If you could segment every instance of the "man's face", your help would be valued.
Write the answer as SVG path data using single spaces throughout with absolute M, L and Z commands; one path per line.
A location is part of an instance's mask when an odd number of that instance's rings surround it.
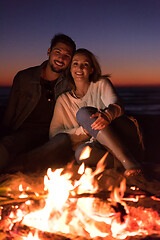
M 52 48 L 52 51 L 50 48 L 48 49 L 49 63 L 51 68 L 53 72 L 60 73 L 64 71 L 68 66 L 71 60 L 73 53 L 72 48 L 69 46 L 63 43 L 59 42 Z

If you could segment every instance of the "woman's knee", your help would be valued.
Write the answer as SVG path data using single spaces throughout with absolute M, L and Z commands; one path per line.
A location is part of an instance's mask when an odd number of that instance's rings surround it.
M 78 122 L 91 136 L 96 137 L 97 134 L 99 130 L 96 130 L 92 129 L 91 125 L 94 123 L 97 118 L 98 117 L 91 118 L 92 115 L 97 112 L 97 108 L 91 107 L 83 107 L 77 112 L 76 117 Z
M 91 107 L 83 107 L 79 109 L 76 115 L 77 120 L 79 123 L 89 120 L 92 115 L 93 114 L 97 112 L 97 108 Z

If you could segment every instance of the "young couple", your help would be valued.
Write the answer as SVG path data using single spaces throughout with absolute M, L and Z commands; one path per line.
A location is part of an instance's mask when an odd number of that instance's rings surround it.
M 65 133 L 69 135 L 72 143 L 72 147 L 75 151 L 75 158 L 79 164 L 83 162 L 94 167 L 107 150 L 109 153 L 106 159 L 106 166 L 108 165 L 113 155 L 122 165 L 125 171 L 125 175 L 137 174 L 141 171 L 140 162 L 142 155 L 142 145 L 140 142 L 140 135 L 138 135 L 138 126 L 135 122 L 124 115 L 124 109 L 121 101 L 107 75 L 102 77 L 100 66 L 95 56 L 89 50 L 81 48 L 76 51 L 73 56 L 70 69 L 67 76 L 71 89 L 71 90 L 59 96 L 56 102 L 53 117 L 51 121 L 49 133 L 51 139 L 61 133 Z M 90 157 L 80 161 L 80 155 L 86 146 L 90 146 L 92 150 Z
M 107 76 L 101 76 L 101 69 L 95 56 L 89 51 L 85 49 L 79 49 L 75 51 L 75 43 L 67 36 L 62 34 L 56 36 L 52 39 L 51 46 L 48 51 L 49 60 L 38 67 L 32 68 L 19 72 L 15 78 L 7 110 L 4 119 L 4 124 L 11 128 L 12 132 L 8 135 L 2 138 L 0 146 L 0 154 L 5 149 L 2 154 L 6 157 L 7 161 L 4 160 L 1 165 L 14 165 L 15 161 L 19 162 L 24 166 L 26 165 L 29 169 L 50 167 L 56 162 L 57 166 L 72 159 L 74 152 L 77 163 L 81 163 L 79 157 L 85 146 L 88 145 L 92 148 L 91 157 L 83 161 L 90 165 L 96 165 L 100 157 L 107 151 L 110 153 L 106 159 L 106 164 L 114 157 L 120 162 L 124 169 L 126 175 L 134 174 L 138 173 L 141 169 L 139 160 L 143 151 L 137 124 L 124 115 L 124 111 L 123 106 L 113 86 Z M 47 142 L 48 132 L 48 128 L 50 140 Z

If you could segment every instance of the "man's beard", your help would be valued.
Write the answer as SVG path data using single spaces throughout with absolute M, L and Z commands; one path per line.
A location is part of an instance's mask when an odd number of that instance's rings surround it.
M 51 70 L 54 72 L 58 73 L 62 73 L 65 69 L 57 69 L 56 66 L 55 68 L 53 64 L 50 64 Z

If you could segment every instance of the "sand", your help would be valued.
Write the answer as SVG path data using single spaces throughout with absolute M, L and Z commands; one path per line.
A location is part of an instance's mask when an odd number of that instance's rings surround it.
M 143 135 L 144 144 L 145 148 L 145 161 L 149 162 L 160 163 L 160 144 L 159 146 L 160 140 L 160 115 L 135 115 L 135 117 L 137 120 L 141 128 Z

